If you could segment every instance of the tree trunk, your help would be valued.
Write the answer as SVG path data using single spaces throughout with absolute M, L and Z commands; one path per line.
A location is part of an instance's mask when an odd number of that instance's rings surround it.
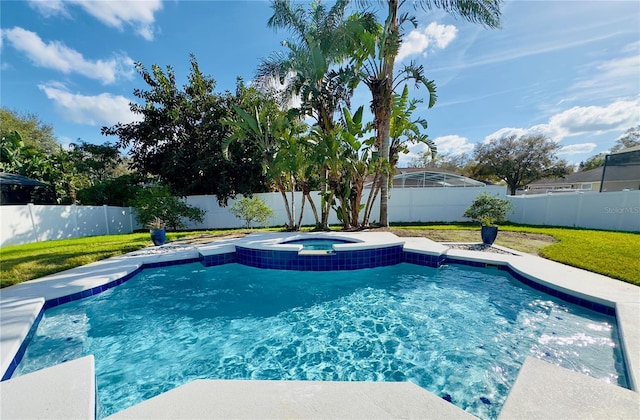
M 328 220 L 329 215 L 329 211 L 327 211 L 323 213 L 322 218 L 322 226 L 321 226 L 323 230 L 327 230 L 329 229 Z M 330 203 L 333 201 L 334 197 L 334 193 L 333 189 L 330 189 L 328 195 L 325 205 L 328 203 L 328 207 L 330 210 Z
M 290 230 L 295 231 L 299 230 L 299 226 L 296 223 L 295 218 L 296 220 L 295 209 L 295 179 L 292 174 L 291 177 L 291 213 L 290 211 L 291 219 L 291 223 L 292 225 Z
M 313 200 L 311 196 L 310 195 L 310 191 L 305 191 L 304 194 L 307 198 L 312 209 L 312 210 L 316 224 L 316 229 L 320 229 L 321 225 L 320 219 L 318 215 L 317 209 Z
M 289 206 L 289 202 L 287 198 L 286 191 L 286 190 L 280 181 L 279 181 L 275 183 L 279 192 L 280 192 L 284 202 L 286 211 L 287 213 L 288 220 L 290 225 L 286 228 L 288 229 L 292 227 L 295 222 L 292 217 L 291 212 Z
M 371 212 L 376 198 L 378 193 L 379 187 L 379 168 L 374 177 L 369 194 L 365 207 L 365 211 L 363 217 L 363 221 L 362 225 L 365 227 L 369 227 L 369 221 Z
M 389 150 L 390 120 L 393 97 L 394 64 L 397 53 L 397 49 L 387 47 L 384 58 L 383 69 L 384 78 L 383 85 L 383 94 L 378 121 L 378 130 L 377 134 L 380 142 L 380 155 L 383 160 L 383 164 L 389 161 Z M 388 195 L 389 173 L 385 170 L 381 172 L 380 189 L 380 225 L 384 227 L 389 227 L 388 212 Z M 387 42 L 393 42 L 399 38 L 398 16 L 399 0 L 388 0 L 388 27 Z M 395 50 L 395 54 L 390 52 Z
M 304 213 L 305 204 L 306 200 L 306 196 L 303 191 L 301 209 L 299 216 L 298 223 L 297 222 L 298 229 L 298 231 L 301 227 L 302 222 Z

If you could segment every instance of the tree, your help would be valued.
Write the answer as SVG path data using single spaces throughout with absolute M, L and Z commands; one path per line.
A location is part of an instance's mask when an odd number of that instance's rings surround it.
M 617 139 L 615 145 L 612 147 L 611 152 L 616 152 L 621 151 L 625 149 L 640 145 L 640 125 L 633 127 L 629 128 L 622 136 Z
M 377 195 L 381 190 L 384 195 L 385 186 L 388 186 L 388 181 L 381 180 L 382 172 L 394 173 L 398 162 L 400 153 L 408 153 L 408 144 L 423 143 L 433 158 L 437 152 L 437 146 L 421 131 L 427 128 L 427 123 L 425 119 L 421 118 L 413 119 L 412 115 L 418 104 L 423 101 L 419 99 L 409 99 L 409 90 L 407 85 L 405 85 L 401 94 L 394 94 L 389 123 L 389 136 L 390 136 L 388 161 L 378 160 L 370 195 L 365 208 L 364 225 L 368 225 L 369 218 L 373 203 Z M 435 95 L 435 87 L 428 83 L 430 92 Z M 376 136 L 376 148 L 378 143 L 379 138 Z M 434 102 L 435 104 L 435 97 L 432 98 Z M 384 172 L 380 169 L 384 167 Z
M 599 153 L 593 156 L 592 156 L 585 161 L 580 163 L 578 169 L 580 171 L 586 171 L 598 168 L 604 166 L 606 153 Z
M 357 14 L 345 19 L 345 14 L 348 0 L 338 0 L 329 10 L 319 1 L 312 3 L 308 12 L 302 5 L 294 5 L 288 0 L 274 0 L 272 4 L 273 14 L 267 25 L 277 29 L 287 29 L 293 34 L 294 40 L 283 43 L 288 51 L 273 54 L 261 63 L 257 72 L 257 79 L 266 85 L 275 79 L 284 84 L 288 100 L 293 95 L 297 96 L 301 102 L 300 110 L 302 114 L 310 116 L 316 120 L 321 135 L 316 139 L 330 141 L 335 134 L 335 114 L 342 104 L 348 106 L 355 84 L 355 67 L 345 63 L 360 46 L 363 32 L 375 28 L 375 17 L 370 13 Z M 321 208 L 323 224 L 323 228 L 327 228 L 326 223 L 331 203 L 323 199 Z M 326 197 L 328 166 L 322 167 L 322 198 Z
M 387 17 L 378 41 L 375 56 L 378 62 L 371 72 L 372 77 L 369 82 L 372 95 L 372 108 L 374 115 L 374 124 L 378 133 L 377 143 L 380 148 L 381 163 L 389 160 L 389 142 L 390 128 L 389 124 L 393 100 L 395 77 L 394 65 L 400 47 L 401 39 L 400 27 L 405 22 L 411 22 L 415 25 L 416 21 L 406 14 L 400 14 L 400 9 L 406 2 L 399 0 L 387 0 Z M 429 10 L 435 7 L 474 23 L 479 23 L 486 27 L 493 28 L 500 27 L 500 0 L 419 0 L 411 3 L 419 6 L 425 10 Z M 381 226 L 388 226 L 388 173 L 383 172 L 381 181 L 380 222 Z M 421 73 L 421 67 L 409 66 L 406 74 L 412 77 L 417 76 L 421 82 L 427 81 Z M 429 105 L 435 100 L 435 85 L 431 85 Z M 369 7 L 370 2 L 365 0 L 359 2 L 365 7 Z
M 433 157 L 431 150 L 427 150 L 414 158 L 409 162 L 408 167 L 413 168 L 433 168 L 440 169 L 454 173 L 467 176 L 470 174 L 469 167 L 471 164 L 471 159 L 466 153 L 460 154 L 447 154 L 439 153 Z
M 132 204 L 135 207 L 136 219 L 141 225 L 148 226 L 152 223 L 160 225 L 165 225 L 174 230 L 185 228 L 184 219 L 192 220 L 196 222 L 203 222 L 205 211 L 199 208 L 187 204 L 182 200 L 171 194 L 170 190 L 165 186 L 161 185 L 157 185 L 141 189 L 134 199 Z
M 117 146 L 109 142 L 107 142 L 102 145 L 97 145 L 81 141 L 78 143 L 71 143 L 69 152 L 76 165 L 78 171 L 84 174 L 90 179 L 92 183 L 99 183 L 111 178 L 115 178 L 118 170 L 123 161 L 123 158 L 120 153 Z
M 261 100 L 255 89 L 247 88 L 239 78 L 235 94 L 227 92 L 223 95 L 213 93 L 215 82 L 213 78 L 205 75 L 200 71 L 196 58 L 192 55 L 190 60 L 191 68 L 187 84 L 181 89 L 177 86 L 173 70 L 169 65 L 164 72 L 158 65 L 153 65 L 150 72 L 140 63 L 136 63 L 136 69 L 150 89 L 134 89 L 134 95 L 142 100 L 142 104 L 130 103 L 131 110 L 142 117 L 141 121 L 101 128 L 103 134 L 119 136 L 117 147 L 130 149 L 134 168 L 143 174 L 151 174 L 168 186 L 174 194 L 181 196 L 196 194 L 215 194 L 222 205 L 237 194 L 249 194 L 265 190 L 264 179 L 260 166 L 259 150 L 245 147 L 239 143 L 233 145 L 232 161 L 224 158 L 221 145 L 230 134 L 230 127 L 222 121 L 232 116 L 234 105 L 249 111 Z
M 5 137 L 14 131 L 20 134 L 22 140 L 25 146 L 29 146 L 46 154 L 50 154 L 56 152 L 60 146 L 53 133 L 53 127 L 41 121 L 37 115 L 33 114 L 21 114 L 4 107 L 0 107 L 0 137 Z
M 256 197 L 244 197 L 233 203 L 230 209 L 231 213 L 238 218 L 245 220 L 245 226 L 247 229 L 251 229 L 251 225 L 253 221 L 257 221 L 264 226 L 273 215 L 273 211 L 260 199 Z
M 226 120 L 226 124 L 230 125 L 234 132 L 226 139 L 223 145 L 223 154 L 229 159 L 229 147 L 234 143 L 238 143 L 256 148 L 260 152 L 262 171 L 275 185 L 282 196 L 288 216 L 287 229 L 292 230 L 297 230 L 295 210 L 295 200 L 296 178 L 299 162 L 298 144 L 303 125 L 295 124 L 297 119 L 296 112 L 290 112 L 286 113 L 279 110 L 274 102 L 265 97 L 263 102 L 249 113 L 236 106 L 236 118 Z M 287 197 L 288 190 L 291 194 L 291 201 Z
M 567 163 L 557 158 L 555 153 L 561 148 L 558 144 L 541 135 L 532 135 L 521 137 L 513 136 L 503 137 L 498 140 L 494 138 L 487 143 L 477 143 L 474 150 L 474 159 L 477 163 L 475 169 L 476 175 L 481 178 L 488 179 L 495 177 L 505 181 L 510 190 L 510 195 L 515 195 L 518 188 L 537 180 L 549 177 L 562 177 L 568 173 Z
M 147 180 L 136 173 L 132 173 L 112 178 L 106 179 L 104 181 L 95 183 L 88 187 L 78 190 L 77 195 L 77 201 L 83 205 L 93 205 L 98 206 L 107 205 L 125 207 L 133 206 L 132 202 Z

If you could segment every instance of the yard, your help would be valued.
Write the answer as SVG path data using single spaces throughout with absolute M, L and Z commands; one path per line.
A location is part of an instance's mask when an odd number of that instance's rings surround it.
M 546 258 L 635 284 L 640 286 L 640 263 L 637 256 L 640 245 L 640 234 L 634 233 L 512 225 L 501 226 L 496 244 L 524 252 L 539 255 Z M 50 241 L 0 248 L 0 287 L 5 287 L 96 261 L 136 250 L 152 244 L 148 233 L 134 233 L 133 234 L 90 237 Z M 434 225 L 395 225 L 389 230 L 399 236 L 423 236 L 439 242 L 479 242 L 479 228 L 469 224 Z M 183 232 L 171 232 L 167 234 L 169 241 L 208 242 L 224 236 L 248 234 L 250 230 L 236 229 L 230 230 Z

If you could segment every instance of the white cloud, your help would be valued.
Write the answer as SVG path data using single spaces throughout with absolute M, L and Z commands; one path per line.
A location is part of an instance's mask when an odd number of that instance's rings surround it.
M 434 141 L 438 148 L 438 153 L 443 154 L 460 155 L 472 151 L 474 148 L 474 144 L 470 143 L 466 137 L 455 135 L 448 135 L 435 138 Z
M 442 25 L 432 22 L 426 28 L 420 29 L 415 29 L 410 32 L 403 39 L 398 53 L 397 60 L 400 61 L 409 56 L 416 55 L 426 55 L 428 48 L 432 50 L 436 48 L 443 49 L 448 46 L 451 41 L 456 38 L 458 30 L 454 25 Z
M 619 131 L 640 124 L 640 100 L 633 101 L 616 101 L 605 107 L 596 106 L 582 107 L 576 106 L 551 117 L 548 123 L 533 126 L 527 129 L 519 128 L 503 128 L 487 136 L 484 142 L 514 134 L 518 136 L 542 134 L 557 142 L 567 137 L 582 135 L 595 135 L 613 131 Z
M 2 34 L 15 49 L 25 54 L 35 65 L 60 71 L 66 74 L 77 73 L 89 78 L 97 80 L 104 84 L 114 83 L 118 77 L 130 78 L 133 74 L 133 60 L 127 56 L 116 56 L 107 60 L 98 60 L 94 61 L 86 59 L 77 51 L 70 48 L 58 41 L 45 42 L 35 33 L 19 27 L 15 27 L 11 29 L 2 30 Z
M 119 122 L 126 123 L 141 120 L 141 116 L 131 113 L 129 106 L 130 101 L 127 97 L 113 95 L 109 93 L 104 93 L 94 96 L 89 96 L 70 92 L 64 85 L 56 82 L 38 85 L 48 98 L 53 101 L 63 117 L 69 121 L 76 123 L 95 126 L 106 125 L 113 125 Z
M 398 159 L 397 167 L 408 167 L 409 163 L 414 159 L 420 158 L 427 149 L 426 145 L 422 143 L 418 143 L 414 144 L 407 144 L 408 153 L 404 154 L 404 153 L 399 154 Z
M 30 4 L 43 15 L 48 17 L 60 14 L 61 15 L 69 16 L 66 5 L 73 5 L 81 7 L 84 11 L 108 26 L 123 30 L 124 24 L 133 27 L 136 33 L 148 40 L 152 40 L 154 33 L 153 23 L 155 22 L 155 13 L 162 9 L 162 0 L 156 0 L 132 1 L 101 0 L 31 0 Z
M 593 151 L 597 146 L 595 143 L 579 143 L 581 144 L 576 144 L 564 146 L 556 153 L 559 155 L 569 155 L 589 153 Z
M 433 140 L 436 144 L 438 153 L 441 154 L 460 155 L 474 149 L 474 145 L 468 142 L 468 139 L 464 137 L 456 135 L 449 135 L 436 138 Z M 421 143 L 414 144 L 409 144 L 407 148 L 409 153 L 399 155 L 398 167 L 408 167 L 409 163 L 414 159 L 421 158 L 424 152 L 428 150 L 425 144 Z
M 570 100 L 587 98 L 592 99 L 619 99 L 632 97 L 638 92 L 640 85 L 640 56 L 637 52 L 640 48 L 640 41 L 629 44 L 622 48 L 620 56 L 609 60 L 601 60 L 585 64 L 581 68 L 581 75 L 569 89 L 571 96 Z
M 42 15 L 48 18 L 53 16 L 60 15 L 67 17 L 69 16 L 64 5 L 62 0 L 30 0 L 29 4 L 32 8 L 36 10 Z
M 162 4 L 161 0 L 130 1 L 104 1 L 82 0 L 73 0 L 69 2 L 80 5 L 85 11 L 98 19 L 105 24 L 122 30 L 123 24 L 127 24 L 134 27 L 137 33 L 147 40 L 153 40 L 153 24 L 155 19 L 154 14 L 162 8 Z

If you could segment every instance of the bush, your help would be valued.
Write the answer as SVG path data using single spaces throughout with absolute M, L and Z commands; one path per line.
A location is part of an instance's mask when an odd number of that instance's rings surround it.
M 136 211 L 136 220 L 141 224 L 145 226 L 163 227 L 166 226 L 172 230 L 183 229 L 185 226 L 183 219 L 191 220 L 197 222 L 203 222 L 205 211 L 201 209 L 187 204 L 178 198 L 172 195 L 166 186 L 154 186 L 145 188 L 138 193 L 133 201 L 133 205 Z
M 480 194 L 475 198 L 470 207 L 466 209 L 464 216 L 480 223 L 485 226 L 490 226 L 505 221 L 507 212 L 511 209 L 511 203 L 507 200 L 501 199 L 497 196 L 493 196 L 485 192 Z
M 246 228 L 251 228 L 251 224 L 254 220 L 258 222 L 264 226 L 273 215 L 273 211 L 260 199 L 256 197 L 243 197 L 243 198 L 234 202 L 230 209 L 231 213 L 239 219 L 244 219 Z

